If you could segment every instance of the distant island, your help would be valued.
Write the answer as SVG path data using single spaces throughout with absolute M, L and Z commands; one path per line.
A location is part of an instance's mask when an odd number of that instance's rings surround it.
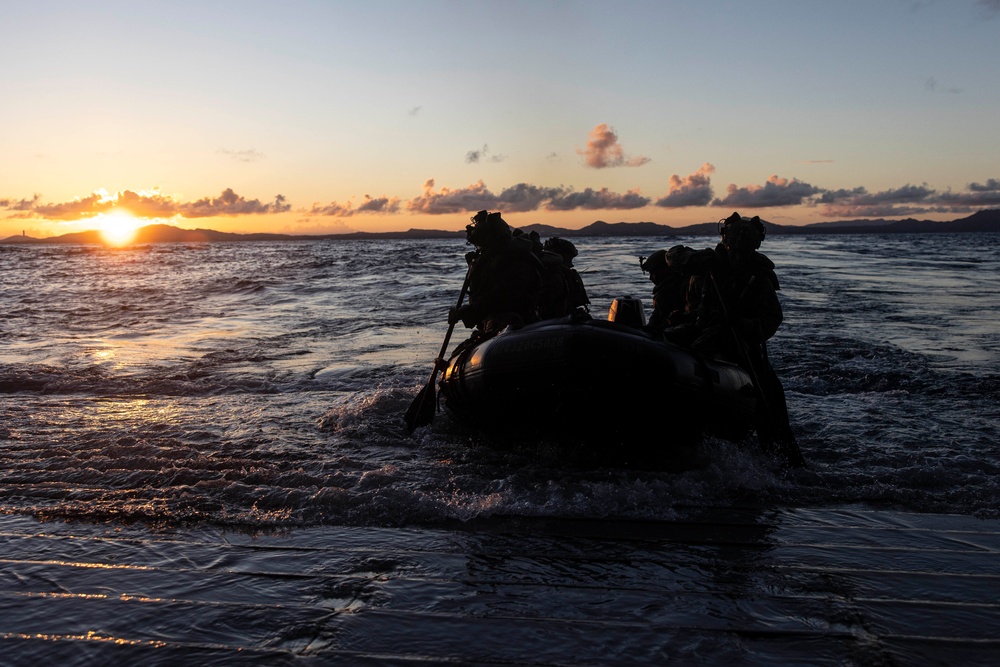
M 768 235 L 813 234 L 883 234 L 1000 232 L 1000 210 L 984 210 L 966 217 L 949 221 L 939 221 L 908 219 L 895 221 L 882 220 L 856 220 L 814 223 L 801 226 L 781 225 L 764 221 Z M 412 229 L 400 232 L 361 232 L 319 235 L 305 235 L 262 233 L 239 234 L 203 229 L 183 229 L 163 223 L 140 227 L 128 245 L 179 242 L 192 243 L 205 242 L 342 240 L 465 238 L 465 231 L 451 231 Z M 597 221 L 580 229 L 570 229 L 538 224 L 528 224 L 519 228 L 526 232 L 534 231 L 544 238 L 557 236 L 567 238 L 592 237 L 630 237 L 715 236 L 719 233 L 716 221 L 678 227 L 649 222 L 627 222 L 611 223 Z M 100 231 L 86 231 L 41 239 L 22 235 L 0 239 L 0 244 L 106 244 Z

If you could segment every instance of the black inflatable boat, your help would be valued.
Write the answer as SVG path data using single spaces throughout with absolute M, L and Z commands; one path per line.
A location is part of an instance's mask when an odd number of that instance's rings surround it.
M 447 365 L 439 385 L 448 412 L 458 421 L 494 431 L 612 442 L 643 442 L 657 450 L 685 443 L 706 432 L 735 440 L 749 433 L 757 406 L 751 377 L 737 365 L 700 356 L 663 340 L 662 335 L 620 322 L 568 316 L 505 331 L 456 355 Z

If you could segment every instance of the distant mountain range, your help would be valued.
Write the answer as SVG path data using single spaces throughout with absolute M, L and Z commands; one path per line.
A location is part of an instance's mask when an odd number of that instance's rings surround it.
M 801 226 L 780 225 L 763 221 L 769 235 L 802 234 L 875 234 L 1000 232 L 1000 210 L 985 210 L 967 217 L 950 221 L 939 221 L 908 219 L 895 221 L 883 220 L 855 220 L 817 223 Z M 301 235 L 262 233 L 243 234 L 222 232 L 206 229 L 187 230 L 162 223 L 139 228 L 130 245 L 175 242 L 217 242 L 339 239 L 337 240 L 464 238 L 465 231 L 450 231 L 413 229 L 402 232 L 362 232 L 322 235 Z M 702 235 L 714 236 L 718 234 L 718 222 L 709 222 L 677 227 L 648 222 L 629 222 L 610 223 L 598 221 L 580 229 L 569 229 L 531 223 L 520 228 L 526 232 L 536 231 L 542 238 L 554 237 L 660 237 Z M 38 243 L 45 244 L 104 244 L 100 231 L 86 231 L 41 239 L 20 235 L 0 240 L 0 244 Z

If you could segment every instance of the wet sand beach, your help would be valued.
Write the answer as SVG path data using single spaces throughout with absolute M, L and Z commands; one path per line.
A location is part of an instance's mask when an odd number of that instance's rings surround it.
M 6 665 L 173 664 L 416 664 L 538 665 L 702 663 L 706 664 L 915 665 L 991 665 L 1000 657 L 1000 522 L 953 516 L 843 509 L 782 511 L 720 508 L 690 511 L 685 519 L 669 522 L 497 519 L 464 525 L 458 529 L 418 530 L 356 527 L 317 527 L 254 536 L 202 527 L 162 531 L 6 516 L 0 522 L 0 648 Z

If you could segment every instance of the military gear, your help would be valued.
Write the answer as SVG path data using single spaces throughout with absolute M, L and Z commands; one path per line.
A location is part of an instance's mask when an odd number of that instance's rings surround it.
M 572 314 L 580 308 L 585 316 L 589 300 L 583 282 L 578 272 L 572 268 L 572 260 L 578 253 L 573 243 L 554 236 L 544 242 L 540 256 L 544 269 L 542 273 L 542 291 L 539 314 L 542 319 L 554 318 Z
M 682 321 L 686 303 L 686 294 L 689 281 L 689 276 L 685 270 L 688 256 L 698 253 L 690 248 L 682 245 L 676 245 L 667 250 L 657 250 L 641 263 L 641 268 L 648 273 L 654 283 L 653 296 L 653 311 L 649 319 L 649 328 L 659 330 L 678 324 Z
M 722 244 L 733 258 L 745 256 L 759 248 L 766 235 L 766 229 L 758 216 L 751 218 L 745 218 L 734 212 L 730 217 L 720 221 L 720 235 L 722 239 Z
M 698 326 L 706 330 L 714 326 L 737 324 L 749 345 L 760 346 L 774 335 L 782 321 L 783 315 L 776 293 L 779 288 L 773 262 L 764 255 L 754 251 L 737 262 L 721 242 L 714 250 L 715 259 L 711 264 L 710 273 L 698 274 L 692 279 L 688 295 L 688 310 L 694 315 Z M 716 345 L 722 339 L 706 336 L 704 341 L 695 343 L 706 353 L 720 353 L 735 359 L 733 351 Z M 719 290 L 709 283 L 713 278 Z
M 567 240 L 557 237 L 553 237 L 545 241 L 543 245 L 544 250 L 555 253 L 561 256 L 564 262 L 568 267 L 572 268 L 573 264 L 573 259 L 578 255 L 578 251 L 573 243 Z
M 468 241 L 477 247 L 477 255 L 470 281 L 468 303 L 450 316 L 455 320 L 460 320 L 469 328 L 477 327 L 482 336 L 490 337 L 509 325 L 515 327 L 538 320 L 538 313 L 542 266 L 534 251 L 535 244 L 529 235 L 520 234 L 516 237 L 499 212 L 479 211 L 466 228 Z
M 668 267 L 666 256 L 668 251 L 660 249 L 654 252 L 648 257 L 643 259 L 640 264 L 640 267 L 643 272 L 653 274 L 666 270 Z
M 479 248 L 484 248 L 504 245 L 513 237 L 510 227 L 502 218 L 500 212 L 490 213 L 484 210 L 479 212 L 471 218 L 472 223 L 466 226 L 467 242 Z

